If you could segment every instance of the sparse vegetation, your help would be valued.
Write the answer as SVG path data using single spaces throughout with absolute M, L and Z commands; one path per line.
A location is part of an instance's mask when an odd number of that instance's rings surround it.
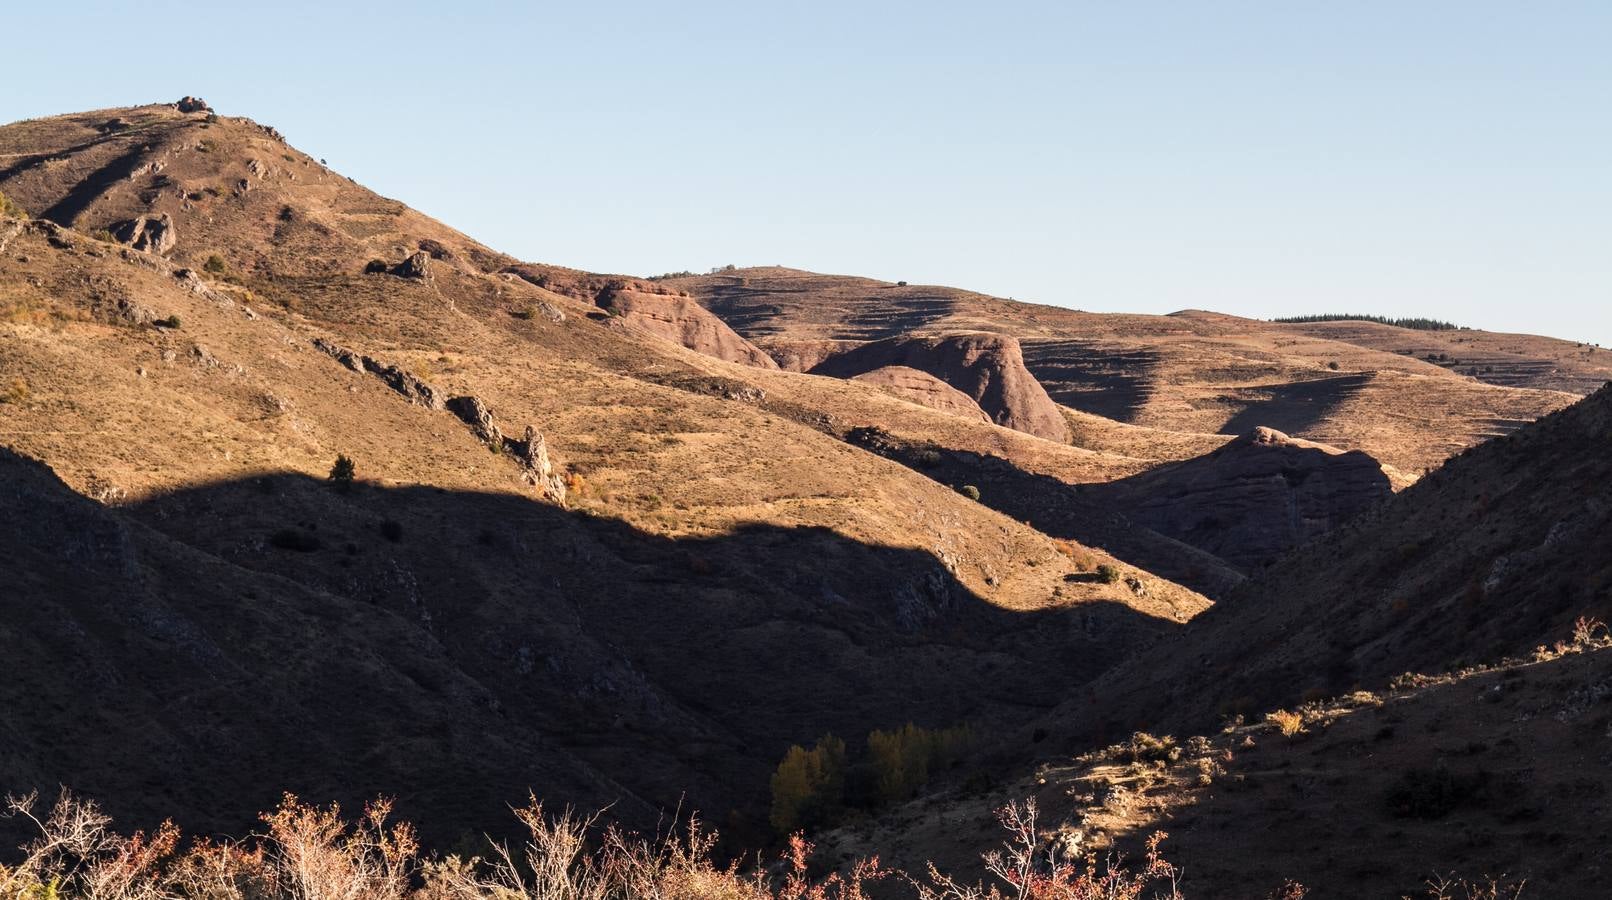
M 979 501 L 981 497 L 979 488 L 970 484 L 964 484 L 957 489 L 959 493 L 971 500 Z
M 217 275 L 222 275 L 228 271 L 228 267 L 226 262 L 219 254 L 210 254 L 204 262 L 203 269 L 208 272 Z
M 392 821 L 392 804 L 384 799 L 369 803 L 356 818 L 346 818 L 339 806 L 317 807 L 288 794 L 274 811 L 262 815 L 263 830 L 249 839 L 182 843 L 179 828 L 167 822 L 150 834 L 120 835 L 97 806 L 64 792 L 49 813 L 37 809 L 37 794 L 8 800 L 12 815 L 28 823 L 35 833 L 15 865 L 0 865 L 0 897 L 15 900 L 641 900 L 866 900 L 874 882 L 905 883 L 919 900 L 1181 900 L 1179 870 L 1161 856 L 1162 831 L 1148 838 L 1143 864 L 1131 869 L 1115 858 L 1045 857 L 1035 801 L 1012 803 L 997 812 L 1007 841 L 983 858 L 993 885 L 960 882 L 931 866 L 919 876 L 884 867 L 876 859 L 854 861 L 823 876 L 811 873 L 813 846 L 798 834 L 789 837 L 780 866 L 746 870 L 712 858 L 719 836 L 692 817 L 654 842 L 567 811 L 553 816 L 534 797 L 514 812 L 524 834 L 519 846 L 487 840 L 480 855 L 424 853 L 412 824 Z M 1280 895 L 1286 900 L 1303 897 L 1301 889 Z
M 181 328 L 181 320 L 176 314 L 171 314 L 165 317 L 153 320 L 152 324 L 155 326 L 168 329 L 177 329 Z
M 19 376 L 13 378 L 0 395 L 0 404 L 20 404 L 26 402 L 31 395 L 29 386 L 25 379 Z
M 1416 317 L 1396 318 L 1365 314 L 1313 314 L 1288 317 L 1275 318 L 1269 321 L 1278 323 L 1299 324 L 1341 321 L 1364 321 L 1407 329 L 1436 331 L 1455 330 L 1469 330 L 1465 327 L 1448 322 L 1429 318 Z
M 1105 563 L 1097 566 L 1096 573 L 1100 582 L 1106 585 L 1116 584 L 1120 581 L 1122 576 L 1120 570 L 1116 567 L 1110 564 Z
M 1158 737 L 1146 732 L 1137 731 L 1126 741 L 1112 746 L 1097 754 L 1103 758 L 1134 763 L 1176 763 L 1181 757 L 1182 751 L 1175 737 L 1169 735 Z
M 28 212 L 12 201 L 2 193 L 0 193 L 0 215 L 8 216 L 16 218 L 29 218 Z

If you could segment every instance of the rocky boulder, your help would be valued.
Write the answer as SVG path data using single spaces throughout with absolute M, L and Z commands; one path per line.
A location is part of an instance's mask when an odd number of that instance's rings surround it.
M 763 351 L 735 332 L 724 322 L 688 297 L 669 294 L 658 294 L 608 287 L 597 296 L 596 305 L 631 326 L 657 337 L 672 341 L 692 350 L 724 360 L 767 369 L 778 369 L 777 363 Z
M 1289 550 L 1332 529 L 1393 493 L 1392 473 L 1370 455 L 1295 438 L 1261 426 L 1210 453 L 1109 484 L 1083 486 L 1083 492 L 1115 508 L 1133 522 L 1210 553 L 1246 572 L 1279 558 Z
M 854 380 L 875 385 L 885 392 L 906 401 L 980 422 L 990 423 L 991 419 L 973 398 L 926 372 L 905 366 L 886 366 L 853 377 Z
M 172 105 L 181 113 L 212 112 L 211 108 L 205 101 L 200 98 L 187 95 Z
M 866 343 L 829 357 L 809 370 L 814 374 L 852 378 L 894 365 L 924 372 L 969 397 L 997 424 L 1060 443 L 1068 439 L 1067 425 L 1059 409 L 1025 366 L 1019 342 L 1011 336 L 987 333 L 966 333 L 940 336 L 904 336 Z
M 116 239 L 131 246 L 134 250 L 160 255 L 166 253 L 174 247 L 177 241 L 177 231 L 170 216 L 166 213 L 155 216 L 142 215 L 134 219 L 113 224 L 110 231 Z

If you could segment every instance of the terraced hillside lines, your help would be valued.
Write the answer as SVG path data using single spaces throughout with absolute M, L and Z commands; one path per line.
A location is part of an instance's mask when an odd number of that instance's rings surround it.
M 1612 351 L 1585 343 L 1521 334 L 1505 334 L 1465 329 L 1448 331 L 1427 331 L 1398 328 L 1369 322 L 1341 321 L 1280 326 L 1287 330 L 1422 360 L 1490 384 L 1512 387 L 1536 388 L 1583 394 L 1594 391 L 1612 378 Z
M 965 292 L 949 288 L 894 285 L 869 279 L 839 278 L 784 268 L 746 269 L 740 274 L 721 274 L 693 280 L 700 285 L 700 300 L 742 334 L 753 339 L 775 336 L 787 331 L 791 339 L 875 340 L 910 332 L 941 321 L 953 313 Z M 671 283 L 681 287 L 691 280 L 679 279 Z
M 1600 351 L 1567 342 L 1474 332 L 1423 332 L 1357 323 L 1277 324 L 1191 309 L 1166 316 L 1099 314 L 995 298 L 967 291 L 911 287 L 762 267 L 672 281 L 763 346 L 783 367 L 806 370 L 869 340 L 891 340 L 902 328 L 917 336 L 976 331 L 1018 337 L 1029 369 L 1056 402 L 1071 409 L 1157 430 L 1234 436 L 1262 426 L 1347 449 L 1361 449 L 1407 472 L 1419 473 L 1517 421 L 1529 421 L 1564 405 L 1602 378 Z M 1463 354 L 1453 348 L 1429 360 L 1381 336 L 1383 330 L 1411 336 L 1405 340 L 1462 341 L 1499 361 L 1488 374 L 1504 384 L 1483 384 L 1484 372 L 1451 363 Z M 1407 377 L 1422 377 L 1411 396 L 1382 392 L 1385 383 L 1404 389 Z M 910 310 L 901 304 L 908 297 L 946 300 Z

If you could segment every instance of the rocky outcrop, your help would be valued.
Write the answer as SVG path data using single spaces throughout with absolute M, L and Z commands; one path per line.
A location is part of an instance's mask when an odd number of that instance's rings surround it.
M 988 423 L 992 420 L 971 397 L 926 372 L 905 366 L 886 366 L 853 377 L 852 379 L 874 385 L 889 394 L 910 402 L 973 420 Z
M 941 336 L 901 337 L 866 343 L 828 358 L 811 369 L 811 373 L 851 379 L 886 367 L 899 366 L 922 371 L 968 396 L 997 424 L 1060 443 L 1068 439 L 1067 425 L 1057 407 L 1025 365 L 1019 343 L 1011 336 L 983 333 L 968 333 Z
M 677 295 L 648 293 L 608 287 L 596 299 L 596 304 L 613 316 L 642 331 L 716 358 L 766 369 L 777 369 L 778 365 L 763 351 L 736 333 L 724 322 L 689 298 Z
M 495 448 L 502 448 L 505 440 L 500 430 L 493 420 L 492 412 L 481 399 L 475 396 L 455 396 L 446 401 L 446 409 L 462 420 L 480 440 Z
M 391 270 L 393 274 L 399 277 L 421 280 L 428 280 L 431 276 L 431 255 L 423 250 L 419 250 L 409 256 Z
M 521 439 L 517 441 L 505 438 L 506 445 L 525 470 L 525 480 L 542 491 L 547 496 L 562 505 L 566 500 L 567 494 L 566 484 L 558 473 L 549 456 L 543 435 L 528 424 Z
M 320 337 L 312 341 L 315 348 L 337 360 L 353 371 L 372 374 L 381 380 L 389 387 L 413 403 L 432 409 L 439 410 L 444 408 L 444 402 L 439 392 L 429 384 L 397 366 L 385 363 L 329 342 Z
M 464 422 L 479 439 L 493 449 L 509 453 L 523 468 L 523 480 L 556 502 L 564 504 L 567 494 L 565 482 L 559 475 L 548 454 L 545 437 L 532 426 L 526 426 L 522 438 L 516 439 L 505 436 L 494 420 L 493 412 L 480 398 L 472 395 L 450 397 L 445 407 Z
M 116 239 L 131 246 L 134 250 L 161 255 L 166 253 L 174 247 L 177 241 L 177 231 L 170 216 L 165 213 L 155 216 L 142 215 L 132 220 L 120 222 L 112 226 L 110 230 Z
M 1137 524 L 1208 552 L 1247 572 L 1263 566 L 1295 547 L 1330 530 L 1393 493 L 1391 475 L 1375 458 L 1361 451 L 1344 451 L 1261 427 L 1208 454 L 1107 485 L 1088 485 L 1082 490 L 1104 500 Z
M 187 95 L 173 104 L 174 108 L 183 113 L 208 112 L 212 111 L 210 107 L 205 101 L 200 98 Z
M 431 269 L 432 255 L 424 250 L 420 250 L 408 256 L 401 262 L 394 265 L 388 265 L 384 260 L 376 259 L 367 263 L 363 271 L 367 275 L 392 275 L 398 277 L 424 281 L 430 280 L 432 276 Z
M 495 451 L 508 453 L 522 466 L 524 482 L 538 488 L 548 499 L 564 504 L 567 494 L 566 485 L 549 456 L 544 437 L 530 425 L 525 427 L 522 438 L 515 439 L 505 436 L 495 421 L 493 411 L 481 398 L 473 395 L 458 395 L 444 400 L 440 391 L 412 374 L 394 365 L 390 365 L 320 338 L 313 340 L 313 346 L 354 372 L 373 374 L 411 402 L 435 410 L 446 410 L 463 422 L 479 440 Z

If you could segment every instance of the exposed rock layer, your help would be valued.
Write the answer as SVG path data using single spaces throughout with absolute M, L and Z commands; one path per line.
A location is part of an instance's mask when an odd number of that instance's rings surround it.
M 990 418 L 971 397 L 926 372 L 905 366 L 887 366 L 854 376 L 855 380 L 877 385 L 886 392 L 907 401 L 981 422 L 991 422 Z
M 764 352 L 739 335 L 718 318 L 687 297 L 625 290 L 606 289 L 596 301 L 599 306 L 634 327 L 701 353 L 725 360 L 767 369 L 775 369 L 779 366 Z
M 813 368 L 812 373 L 850 378 L 890 366 L 903 366 L 926 372 L 972 398 L 997 424 L 1061 443 L 1068 438 L 1067 426 L 1055 403 L 1025 367 L 1018 340 L 1009 336 L 979 332 L 941 336 L 901 337 L 867 343 L 827 359 Z

